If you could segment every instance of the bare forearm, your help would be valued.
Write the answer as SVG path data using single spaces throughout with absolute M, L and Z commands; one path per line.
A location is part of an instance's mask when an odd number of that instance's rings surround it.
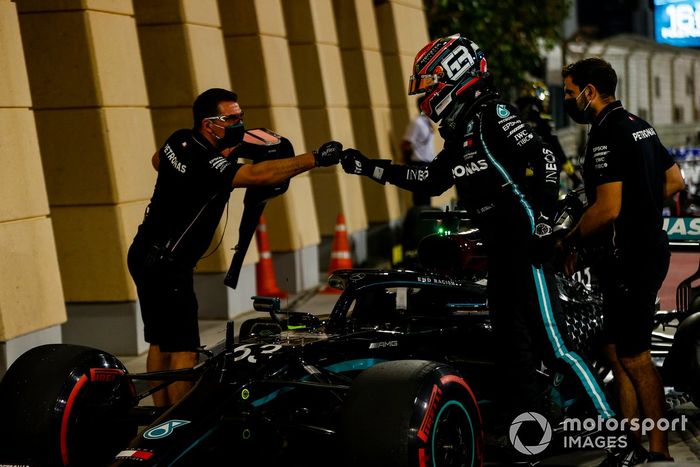
M 578 227 L 578 233 L 580 237 L 584 238 L 597 232 L 614 222 L 615 218 L 613 214 L 598 203 L 595 203 L 587 209 L 582 217 Z
M 251 167 L 253 175 L 260 180 L 260 184 L 268 184 L 272 185 L 280 183 L 315 167 L 315 160 L 313 154 L 306 153 L 295 157 L 266 161 L 255 164 Z
M 665 198 L 671 197 L 681 190 L 685 189 L 685 181 L 679 166 L 675 163 L 672 167 L 667 170 L 665 174 L 664 195 Z

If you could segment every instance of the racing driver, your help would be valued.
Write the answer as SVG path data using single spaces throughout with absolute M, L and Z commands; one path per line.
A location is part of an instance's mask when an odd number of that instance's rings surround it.
M 488 298 L 493 323 L 502 353 L 499 357 L 504 372 L 517 386 L 517 396 L 506 398 L 511 416 L 539 409 L 540 399 L 536 382 L 536 372 L 542 357 L 551 362 L 555 358 L 573 371 L 600 416 L 606 419 L 613 415 L 601 388 L 584 360 L 569 348 L 560 327 L 564 324 L 559 317 L 561 308 L 551 274 L 544 266 L 551 250 L 552 222 L 558 193 L 560 168 L 555 156 L 519 115 L 517 109 L 499 98 L 488 72 L 485 55 L 474 42 L 458 34 L 430 41 L 416 56 L 408 94 L 426 94 L 421 106 L 422 113 L 438 124 L 445 143 L 443 149 L 429 165 L 423 168 L 392 164 L 390 160 L 370 159 L 354 149 L 346 149 L 340 162 L 347 173 L 363 175 L 383 184 L 387 182 L 408 190 L 422 190 L 435 197 L 456 184 L 465 198 L 460 200 L 482 232 L 488 253 Z M 535 182 L 527 185 L 527 192 L 523 191 L 526 168 L 533 169 Z

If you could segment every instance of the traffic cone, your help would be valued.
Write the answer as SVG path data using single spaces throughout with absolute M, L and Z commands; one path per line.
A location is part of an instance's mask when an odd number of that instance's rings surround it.
M 336 223 L 334 236 L 331 253 L 331 258 L 328 273 L 329 277 L 336 270 L 353 268 L 352 263 L 346 224 L 343 214 L 338 214 Z M 326 286 L 321 292 L 328 294 L 341 294 L 341 290 Z
M 256 232 L 256 236 L 260 259 L 256 266 L 257 295 L 262 296 L 270 296 L 282 298 L 286 298 L 288 293 L 279 289 L 276 282 L 275 272 L 270 250 L 268 237 L 265 220 L 262 214 Z

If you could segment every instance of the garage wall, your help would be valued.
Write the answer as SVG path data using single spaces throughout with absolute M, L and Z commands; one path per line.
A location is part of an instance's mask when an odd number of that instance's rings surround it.
M 0 263 L 0 342 L 0 370 L 7 350 L 4 343 L 39 329 L 58 325 L 67 320 L 53 230 L 47 195 L 26 68 L 15 4 L 7 0 L 0 0 L 0 134 L 0 163 L 3 168 L 0 178 L 0 249 L 2 256 Z

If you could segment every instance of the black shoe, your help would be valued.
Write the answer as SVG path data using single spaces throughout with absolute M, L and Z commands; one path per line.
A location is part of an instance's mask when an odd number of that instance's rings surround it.
M 664 454 L 656 452 L 648 452 L 646 463 L 662 462 L 674 462 L 673 458 Z
M 618 448 L 606 449 L 606 457 L 599 465 L 599 467 L 623 467 L 633 466 L 645 462 L 649 457 L 649 452 L 644 447 L 637 445 L 630 445 L 624 448 Z

